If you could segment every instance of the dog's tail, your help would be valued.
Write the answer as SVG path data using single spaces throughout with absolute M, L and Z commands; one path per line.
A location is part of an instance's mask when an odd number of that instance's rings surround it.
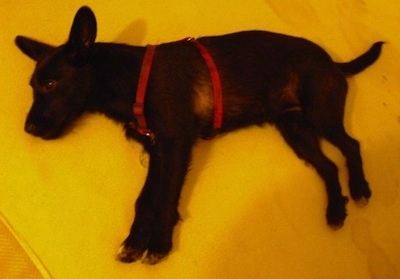
M 380 55 L 382 47 L 382 46 L 384 42 L 377 42 L 373 44 L 369 50 L 360 56 L 349 62 L 341 63 L 336 63 L 336 64 L 343 73 L 347 75 L 353 75 L 359 73 L 372 64 L 377 60 Z

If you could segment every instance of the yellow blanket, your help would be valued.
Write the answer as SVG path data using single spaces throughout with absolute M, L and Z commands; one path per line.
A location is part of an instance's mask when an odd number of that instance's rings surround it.
M 0 278 L 9 279 L 19 278 L 30 279 L 42 279 L 51 278 L 50 276 L 40 261 L 26 243 L 20 239 L 2 214 L 0 212 Z

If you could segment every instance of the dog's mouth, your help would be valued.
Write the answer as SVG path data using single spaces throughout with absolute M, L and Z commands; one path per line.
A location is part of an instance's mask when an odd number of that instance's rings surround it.
M 62 132 L 61 128 L 54 129 L 56 128 L 50 129 L 42 125 L 28 122 L 25 125 L 25 132 L 34 136 L 42 138 L 48 140 L 55 139 L 61 136 Z
M 65 116 L 57 121 L 53 121 L 42 119 L 39 121 L 32 121 L 28 118 L 25 124 L 24 128 L 25 132 L 34 136 L 39 137 L 46 140 L 50 140 L 59 138 L 62 136 L 66 129 L 75 118 L 76 117 L 70 116 Z

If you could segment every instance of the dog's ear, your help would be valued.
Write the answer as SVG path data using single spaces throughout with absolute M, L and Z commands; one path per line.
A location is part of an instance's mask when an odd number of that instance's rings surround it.
M 76 14 L 72 25 L 69 38 L 66 46 L 71 62 L 79 65 L 84 64 L 88 56 L 90 50 L 94 44 L 97 32 L 97 25 L 95 16 L 91 9 L 85 6 L 80 8 Z
M 17 45 L 22 52 L 32 59 L 36 61 L 38 61 L 42 56 L 51 51 L 55 48 L 54 47 L 49 45 L 29 38 L 22 36 L 17 36 L 15 40 L 16 45 Z

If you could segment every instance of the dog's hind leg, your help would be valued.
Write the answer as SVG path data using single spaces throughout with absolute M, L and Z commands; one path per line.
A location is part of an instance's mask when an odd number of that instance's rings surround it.
M 276 123 L 277 128 L 278 128 L 286 141 L 292 148 L 297 155 L 304 160 L 309 163 L 314 167 L 325 182 L 328 198 L 328 205 L 326 215 L 327 221 L 330 226 L 335 229 L 342 227 L 346 216 L 346 204 L 348 199 L 342 195 L 338 177 L 338 170 L 335 164 L 328 159 L 322 152 L 320 148 L 318 136 L 310 125 L 305 121 L 303 113 L 300 110 L 295 112 L 289 112 L 280 116 Z
M 365 178 L 362 166 L 362 159 L 360 153 L 360 146 L 358 141 L 352 138 L 347 134 L 343 125 L 344 111 L 347 88 L 347 82 L 341 73 L 336 71 L 331 73 L 329 77 L 317 79 L 314 84 L 315 92 L 318 92 L 319 96 L 323 96 L 325 100 L 317 103 L 319 107 L 309 108 L 308 112 L 311 112 L 307 120 L 311 123 L 319 135 L 325 138 L 340 149 L 346 159 L 349 172 L 349 185 L 351 197 L 360 205 L 365 205 L 372 194 Z
M 329 123 L 329 127 L 325 127 L 325 131 L 323 131 L 323 135 L 326 139 L 339 148 L 345 157 L 346 157 L 347 165 L 349 172 L 349 185 L 351 197 L 361 206 L 362 206 L 368 203 L 368 200 L 371 196 L 371 191 L 365 178 L 362 165 L 362 159 L 360 153 L 360 146 L 358 141 L 352 138 L 346 133 L 344 127 L 340 122 L 335 124 L 335 120 Z

